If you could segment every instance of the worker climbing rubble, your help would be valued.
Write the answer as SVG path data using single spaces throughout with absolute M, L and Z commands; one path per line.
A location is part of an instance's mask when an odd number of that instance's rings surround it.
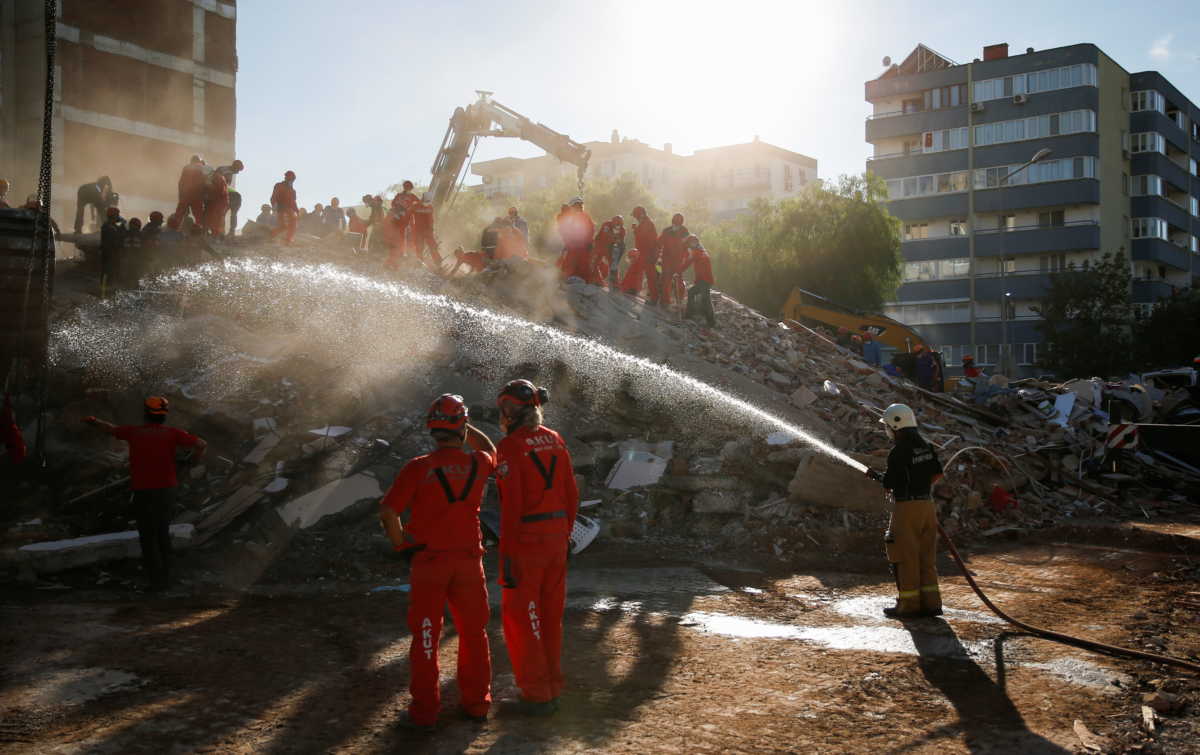
M 920 434 L 915 414 L 908 405 L 892 404 L 886 408 L 880 421 L 894 441 L 894 448 L 889 452 L 887 470 L 882 475 L 869 467 L 865 473 L 893 494 L 894 506 L 885 537 L 885 550 L 898 590 L 897 603 L 884 609 L 884 615 L 893 618 L 910 618 L 942 615 L 942 606 L 936 566 L 936 547 L 938 535 L 935 505 L 931 496 L 931 488 L 944 471 L 933 448 Z
M 460 246 L 455 249 L 454 254 L 456 262 L 445 275 L 452 278 L 460 268 L 465 267 L 468 273 L 476 273 L 481 272 L 486 269 L 489 261 L 487 257 L 481 252 L 467 252 Z
M 297 197 L 294 185 L 297 176 L 293 171 L 289 170 L 285 172 L 283 180 L 275 184 L 273 190 L 271 198 L 271 204 L 277 219 L 277 225 L 271 232 L 272 239 L 283 232 L 286 244 L 291 245 L 294 238 L 299 220 L 299 208 L 297 204 Z
M 411 702 L 408 713 L 411 726 L 426 728 L 435 725 L 440 708 L 439 653 L 444 614 L 448 604 L 459 639 L 458 682 L 462 713 L 473 721 L 486 719 L 491 703 L 491 658 L 486 629 L 489 615 L 479 511 L 488 479 L 496 469 L 495 447 L 487 436 L 468 423 L 468 409 L 460 395 L 443 394 L 429 407 L 425 424 L 437 447 L 433 452 L 413 459 L 404 466 L 381 502 L 380 517 L 393 547 L 410 561 L 410 593 L 407 619 L 411 635 L 409 661 Z
M 513 380 L 499 393 L 500 424 L 506 435 L 498 446 L 497 482 L 501 500 L 500 575 L 503 630 L 517 684 L 522 693 L 521 711 L 533 715 L 553 715 L 565 685 L 561 663 L 568 549 L 580 501 L 570 454 L 561 435 L 542 424 L 548 392 L 526 380 Z
M 620 263 L 626 248 L 626 230 L 623 223 L 623 216 L 616 215 L 610 220 L 611 234 L 611 242 L 606 250 L 601 250 L 601 253 L 607 254 L 608 284 L 610 291 L 617 291 Z
M 686 319 L 703 317 L 709 327 L 715 326 L 716 320 L 711 298 L 711 289 L 715 281 L 710 257 L 697 236 L 689 235 L 686 240 L 685 245 L 689 254 L 679 270 L 680 276 L 690 267 L 695 266 L 694 282 L 687 292 L 688 299 L 685 314 Z
M 237 175 L 244 170 L 244 163 L 236 158 L 230 165 L 217 166 L 208 178 L 207 202 L 205 211 L 208 231 L 217 236 L 224 235 L 225 214 L 230 213 L 230 222 L 228 235 L 232 236 L 236 230 L 238 216 L 242 203 L 241 193 L 231 188 Z
M 660 290 L 658 302 L 664 309 L 672 306 L 672 287 L 676 275 L 680 274 L 689 252 L 685 247 L 685 242 L 691 234 L 684 224 L 684 216 L 678 212 L 672 216 L 671 225 L 664 229 L 659 239 L 661 265 Z
M 569 202 L 567 210 L 559 216 L 558 231 L 563 243 L 564 253 L 562 275 L 563 280 L 574 277 L 587 281 L 591 276 L 591 257 L 594 244 L 595 224 L 584 208 L 584 199 L 578 195 Z
M 592 259 L 589 268 L 588 282 L 599 286 L 607 281 L 611 263 L 610 250 L 614 240 L 612 221 L 603 221 L 594 241 Z
M 658 303 L 659 288 L 657 268 L 659 248 L 659 237 L 655 224 L 641 205 L 632 209 L 632 214 L 636 221 L 633 227 L 635 247 L 638 253 L 631 263 L 621 283 L 621 290 L 628 294 L 636 296 L 641 292 L 644 277 L 649 304 Z
M 434 231 L 435 213 L 432 201 L 432 193 L 427 191 L 412 208 L 411 234 L 412 238 L 412 248 L 417 257 L 423 261 L 427 251 L 434 270 L 441 270 L 443 263 L 442 257 L 439 252 L 439 244 Z
M 151 396 L 144 401 L 144 424 L 120 426 L 88 415 L 83 421 L 129 444 L 130 483 L 133 493 L 133 510 L 137 520 L 144 572 L 151 590 L 169 587 L 172 565 L 172 548 L 169 530 L 174 508 L 177 481 L 175 456 L 177 447 L 194 447 L 196 459 L 202 457 L 207 446 L 204 440 L 183 430 L 165 425 L 169 409 L 169 400 L 160 396 Z
M 187 165 L 182 168 L 177 186 L 178 194 L 178 203 L 175 211 L 169 218 L 167 224 L 170 230 L 179 230 L 189 213 L 198 224 L 205 223 L 204 206 L 204 197 L 207 180 L 204 161 L 200 155 L 192 155 Z

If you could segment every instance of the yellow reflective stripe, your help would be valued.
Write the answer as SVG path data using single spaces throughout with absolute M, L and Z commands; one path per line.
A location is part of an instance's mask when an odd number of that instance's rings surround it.
M 918 597 L 920 593 L 920 590 L 910 590 L 906 591 L 899 591 L 898 595 L 901 599 L 906 598 Z
M 938 585 L 928 585 L 920 587 L 920 592 L 940 592 L 940 589 Z

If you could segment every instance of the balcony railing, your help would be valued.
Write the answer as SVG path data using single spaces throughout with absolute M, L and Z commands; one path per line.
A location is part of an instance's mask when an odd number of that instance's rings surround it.
M 929 113 L 958 110 L 962 109 L 966 106 L 964 105 L 953 107 L 944 107 L 926 110 L 927 109 L 913 110 L 899 110 L 876 113 L 869 114 L 866 118 L 868 121 L 872 120 L 895 117 L 905 115 L 920 113 Z
M 1045 225 L 1035 224 L 1002 228 L 995 227 L 975 229 L 977 235 L 1005 233 L 1012 233 L 1024 231 L 1042 231 L 1065 227 L 1092 226 L 1098 225 L 1098 221 L 1093 219 L 1085 219 L 1083 220 L 1068 221 L 1061 224 L 1051 225 Z M 961 233 L 948 233 L 901 240 L 905 243 L 952 238 L 967 238 L 969 234 L 965 231 Z

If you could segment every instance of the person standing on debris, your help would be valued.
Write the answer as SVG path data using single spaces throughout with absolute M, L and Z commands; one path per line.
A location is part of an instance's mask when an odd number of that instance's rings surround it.
M 613 227 L 611 221 L 605 221 L 601 225 L 594 242 L 592 260 L 589 266 L 589 273 L 588 282 L 594 285 L 606 284 L 611 263 L 610 251 L 613 241 Z
M 434 230 L 435 215 L 432 200 L 432 192 L 426 191 L 412 210 L 412 224 L 413 250 L 417 257 L 423 260 L 427 251 L 436 271 L 441 271 L 443 260 L 439 252 L 437 239 Z
M 562 274 L 563 280 L 575 277 L 587 282 L 591 277 L 591 259 L 596 229 L 594 222 L 584 208 L 584 199 L 580 196 L 576 196 L 571 201 L 565 214 L 561 215 L 558 225 L 559 234 L 562 239 L 565 253 Z
M 153 249 L 157 248 L 160 242 L 160 236 L 164 222 L 164 216 L 162 212 L 157 210 L 150 213 L 148 223 L 141 229 L 142 247 L 148 249 Z
M 865 474 L 893 493 L 895 502 L 885 539 L 885 550 L 898 590 L 896 605 L 883 608 L 884 614 L 892 619 L 937 616 L 943 612 L 936 568 L 936 548 L 938 535 L 935 505 L 931 497 L 931 487 L 944 472 L 933 447 L 919 434 L 915 413 L 905 404 L 892 404 L 885 410 L 880 422 L 884 424 L 895 444 L 888 457 L 887 469 L 882 475 L 869 467 Z
M 345 210 L 340 205 L 340 199 L 337 197 L 332 197 L 329 204 L 325 209 L 323 221 L 328 233 L 340 235 L 346 231 L 347 221 Z
M 664 229 L 659 240 L 660 256 L 662 268 L 660 278 L 660 293 L 657 301 L 666 309 L 672 304 L 672 289 L 675 276 L 679 274 L 689 254 L 684 244 L 691 234 L 684 224 L 684 215 L 677 213 L 672 216 L 671 225 Z
M 119 286 L 131 288 L 135 287 L 143 269 L 143 241 L 142 237 L 143 227 L 139 218 L 132 218 L 128 222 L 120 256 Z
M 914 348 L 916 353 L 914 369 L 917 383 L 919 387 L 930 391 L 934 391 L 936 362 L 930 350 L 922 344 L 917 344 Z
M 882 356 L 880 346 L 869 331 L 864 331 L 863 337 L 862 355 L 867 364 L 876 367 L 880 367 Z
M 518 207 L 510 207 L 507 212 L 508 217 L 511 222 L 513 227 L 521 233 L 527 247 L 529 234 L 527 221 L 519 215 Z
M 496 449 L 488 437 L 468 423 L 468 409 L 460 395 L 442 394 L 427 412 L 426 425 L 437 447 L 432 453 L 414 458 L 405 465 L 380 503 L 380 517 L 393 547 L 411 561 L 408 622 L 412 638 L 410 648 L 410 724 L 421 727 L 433 727 L 440 709 L 439 654 L 443 617 L 448 603 L 459 638 L 458 679 L 462 712 L 470 719 L 485 720 L 491 705 L 491 658 L 486 629 L 489 613 L 479 512 L 488 479 L 496 469 Z
M 106 220 L 101 229 L 100 260 L 100 283 L 101 297 L 106 298 L 111 290 L 117 287 L 119 278 L 127 228 L 124 220 L 120 215 L 119 207 L 111 206 L 106 209 Z
M 198 155 L 193 155 L 181 171 L 177 186 L 178 194 L 178 202 L 176 210 L 170 217 L 167 224 L 171 230 L 178 230 L 190 212 L 196 222 L 201 224 L 205 221 L 204 210 L 204 192 L 207 179 L 204 160 Z
M 970 354 L 967 354 L 962 357 L 962 367 L 964 377 L 971 378 L 979 378 L 982 374 L 981 369 L 975 365 L 974 356 Z
M 172 519 L 177 481 L 175 454 L 179 447 L 195 447 L 195 459 L 202 458 L 207 446 L 204 440 L 183 430 L 165 425 L 169 407 L 168 399 L 160 396 L 151 396 L 144 401 L 144 424 L 138 425 L 118 426 L 91 416 L 84 418 L 85 423 L 92 425 L 129 444 L 130 483 L 133 493 L 133 510 L 137 519 L 144 571 L 152 589 L 162 589 L 169 585 L 172 563 L 172 551 L 169 528 Z
M 230 224 L 227 236 L 234 236 L 237 228 L 238 214 L 242 205 L 242 195 L 232 188 L 235 176 L 244 170 L 244 163 L 236 158 L 231 164 L 216 167 L 210 180 L 210 185 L 219 174 L 226 187 L 225 195 L 226 211 L 230 213 Z M 213 215 L 211 207 L 207 211 L 210 217 Z M 223 228 L 224 222 L 223 214 L 220 221 Z
M 293 171 L 289 170 L 284 173 L 284 179 L 274 185 L 271 199 L 271 203 L 277 219 L 277 226 L 271 232 L 272 240 L 281 233 L 285 234 L 285 243 L 291 245 L 295 235 L 299 219 L 299 208 L 297 204 L 297 197 L 294 185 L 297 176 Z
M 716 326 L 715 315 L 711 299 L 711 288 L 715 281 L 710 258 L 697 236 L 689 235 L 684 243 L 690 255 L 678 271 L 681 276 L 690 266 L 695 266 L 694 283 L 688 290 L 685 318 L 692 319 L 702 315 L 710 328 Z
M 608 282 L 610 291 L 617 291 L 620 263 L 625 251 L 626 230 L 623 224 L 623 216 L 615 215 L 610 221 L 611 242 L 607 249 L 600 250 L 600 254 L 607 254 Z
M 115 205 L 112 181 L 108 176 L 101 176 L 95 182 L 82 185 L 77 189 L 77 204 L 74 222 L 74 232 L 78 234 L 82 233 L 84 214 L 85 207 L 92 207 L 93 220 L 98 216 L 105 219 L 108 207 Z
M 483 229 L 480 240 L 480 250 L 489 261 L 495 259 L 499 243 L 499 232 L 505 221 L 503 218 L 497 216 Z
M 561 662 L 568 550 L 580 500 L 570 455 L 560 434 L 542 425 L 548 392 L 526 380 L 514 380 L 505 385 L 498 397 L 501 427 L 507 435 L 499 442 L 496 475 L 501 507 L 500 558 L 503 630 L 517 684 L 521 691 L 523 712 L 535 715 L 550 715 L 556 712 L 564 684 Z
M 277 221 L 270 204 L 263 204 L 260 208 L 260 214 L 255 218 L 255 223 L 268 227 L 274 227 Z
M 218 168 L 208 177 L 206 189 L 206 201 L 204 221 L 204 228 L 205 232 L 219 238 L 225 236 L 225 219 L 230 207 L 228 183 L 224 173 Z
M 638 252 L 636 259 L 631 264 L 621 282 L 621 289 L 626 293 L 637 297 L 642 287 L 642 279 L 645 278 L 649 305 L 658 304 L 659 286 L 657 268 L 659 249 L 658 234 L 655 224 L 641 205 L 633 208 L 632 213 L 637 222 L 633 225 L 635 248 Z

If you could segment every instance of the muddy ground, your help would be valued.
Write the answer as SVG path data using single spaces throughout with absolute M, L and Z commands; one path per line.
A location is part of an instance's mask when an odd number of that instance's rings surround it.
M 916 752 L 1086 752 L 1075 722 L 1081 721 L 1103 751 L 1194 752 L 1200 747 L 1199 686 L 1189 673 L 1094 654 L 1015 633 L 986 611 L 943 556 L 946 617 L 900 624 L 879 616 L 894 591 L 880 558 L 868 552 L 833 557 L 814 553 L 803 567 L 778 574 L 759 569 L 752 554 L 697 557 L 695 549 L 601 540 L 572 561 L 565 649 L 568 684 L 560 714 L 549 720 L 525 720 L 506 708 L 517 694 L 495 614 L 491 630 L 497 703 L 486 725 L 456 719 L 453 672 L 456 641 L 451 628 L 442 642 L 444 716 L 434 734 L 415 734 L 397 724 L 407 700 L 405 593 L 371 589 L 404 581 L 403 568 L 372 543 L 327 559 L 359 561 L 366 573 L 390 578 L 354 582 L 284 568 L 239 564 L 238 591 L 221 586 L 215 564 L 198 551 L 183 556 L 183 585 L 164 595 L 147 595 L 136 588 L 136 565 L 120 566 L 99 580 L 92 571 L 68 576 L 54 589 L 2 588 L 0 603 L 3 625 L 0 751 L 7 752 Z M 1035 623 L 1106 641 L 1196 659 L 1200 653 L 1200 525 L 1078 526 L 970 549 L 970 565 L 985 590 L 1011 613 Z M 1179 695 L 1181 708 L 1163 715 L 1153 738 L 1140 730 L 1142 694 L 1159 690 Z M 344 548 L 345 540 L 313 531 L 290 544 L 289 553 Z

